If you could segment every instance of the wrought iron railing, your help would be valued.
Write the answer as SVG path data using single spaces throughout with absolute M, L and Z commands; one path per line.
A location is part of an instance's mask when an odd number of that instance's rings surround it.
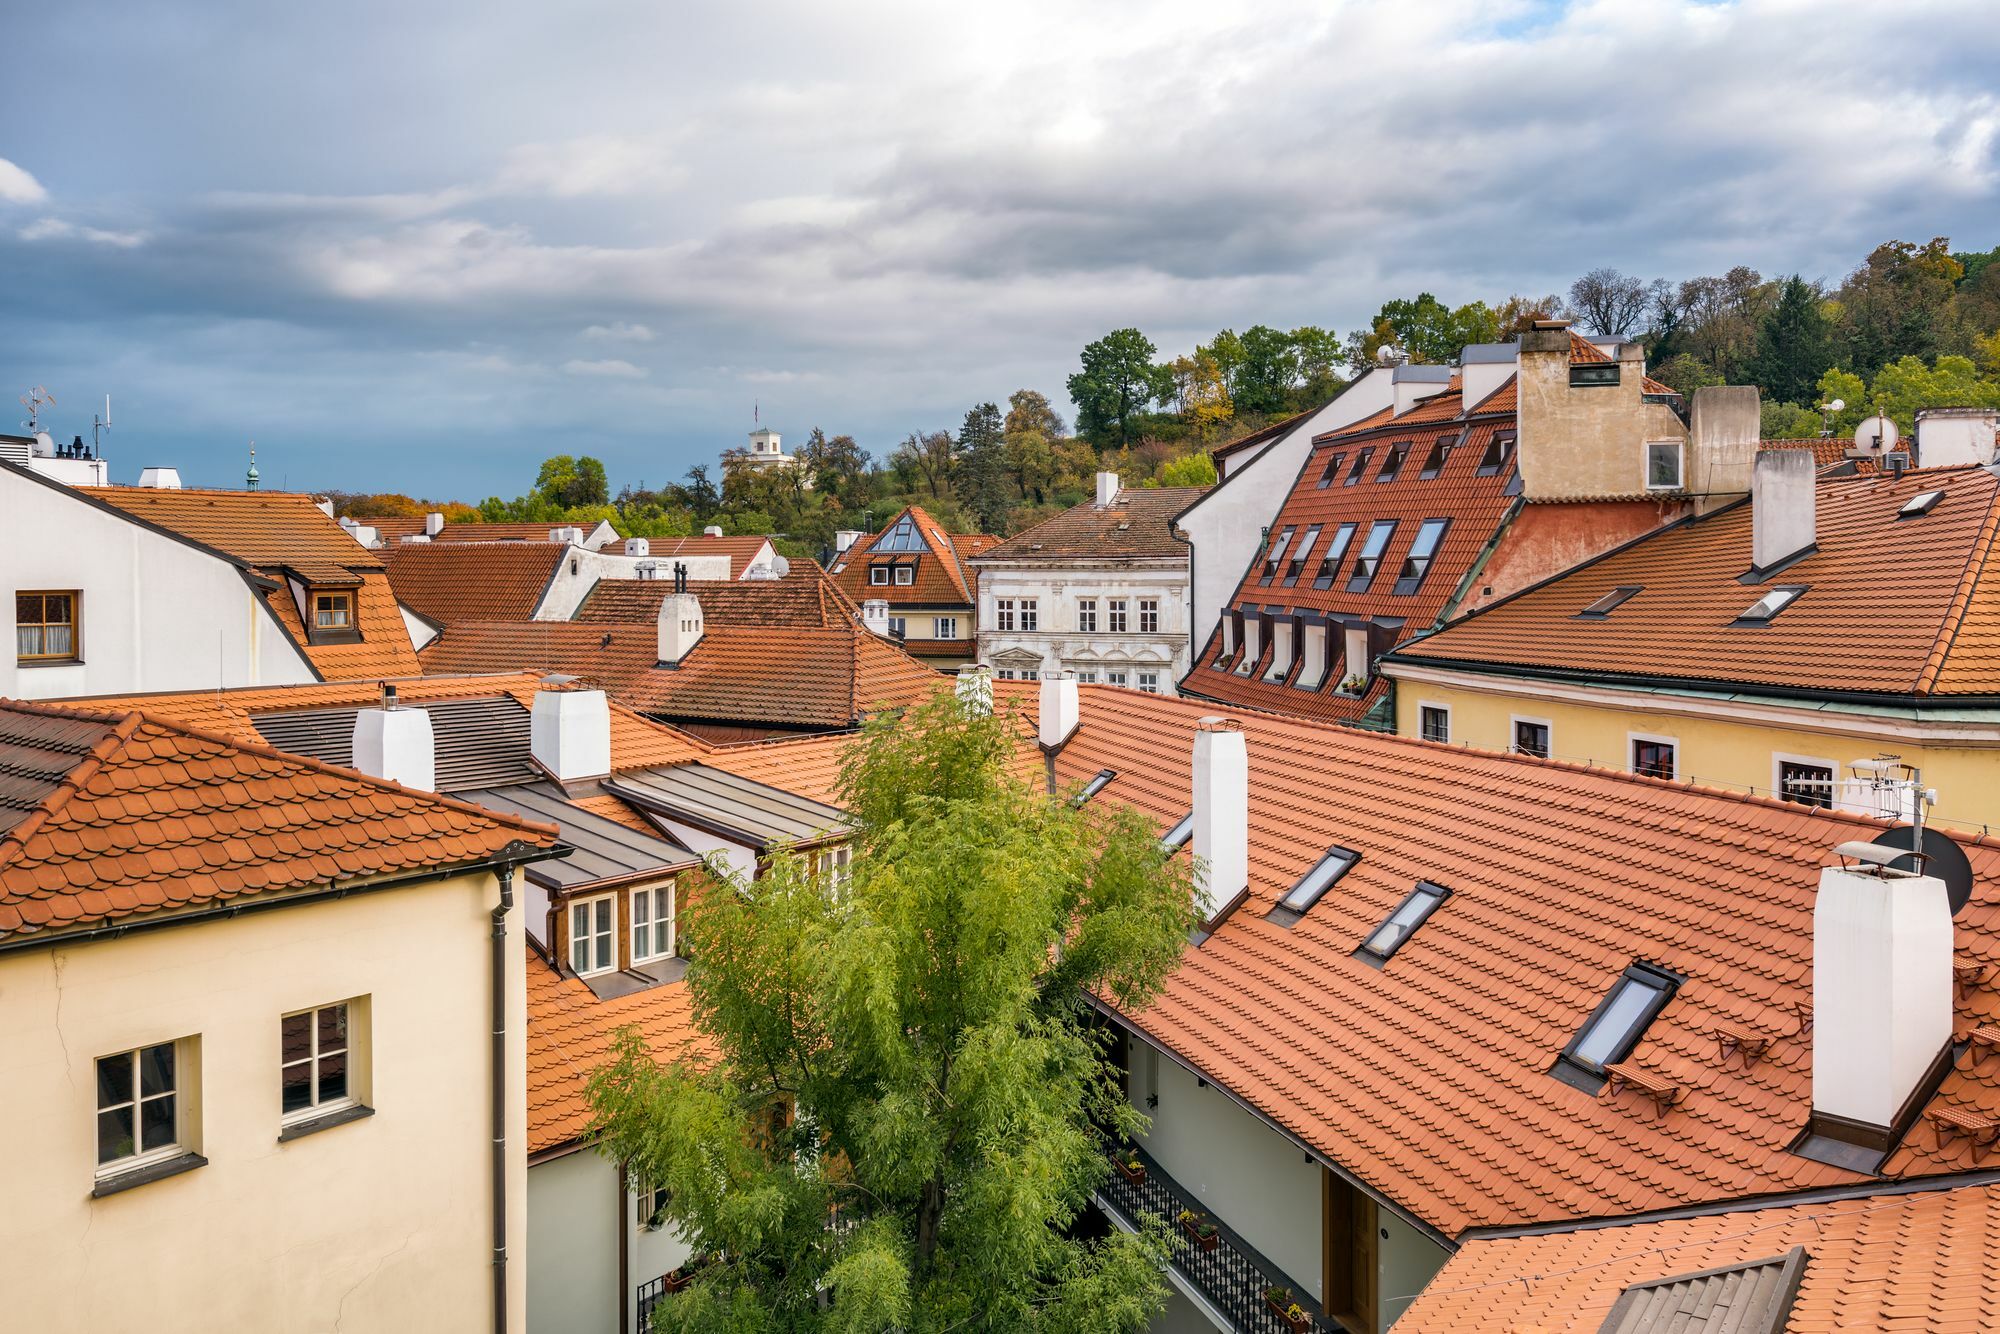
M 1163 1219 L 1171 1230 L 1170 1257 L 1172 1265 L 1207 1302 L 1244 1334 L 1292 1334 L 1292 1328 L 1266 1301 L 1265 1293 L 1276 1286 L 1290 1289 L 1299 1305 L 1311 1311 L 1311 1294 L 1226 1225 L 1206 1213 L 1200 1200 L 1165 1173 L 1156 1161 L 1139 1149 L 1135 1153 L 1145 1170 L 1143 1179 L 1135 1183 L 1115 1167 L 1098 1191 L 1099 1201 L 1136 1228 L 1147 1213 Z M 1216 1245 L 1208 1250 L 1178 1224 L 1182 1211 L 1192 1211 L 1216 1226 Z M 1311 1313 L 1310 1328 L 1316 1331 L 1340 1331 L 1340 1325 L 1323 1315 Z
M 651 1320 L 654 1309 L 667 1295 L 667 1276 L 661 1276 L 641 1285 L 637 1291 L 637 1322 L 635 1328 L 642 1334 L 652 1329 Z

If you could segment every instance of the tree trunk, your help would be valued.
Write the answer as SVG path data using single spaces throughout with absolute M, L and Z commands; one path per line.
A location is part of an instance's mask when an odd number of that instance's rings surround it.
M 924 1183 L 920 1200 L 917 1221 L 918 1266 L 920 1271 L 928 1268 L 930 1260 L 936 1249 L 939 1239 L 938 1234 L 944 1199 L 944 1185 L 940 1175 Z

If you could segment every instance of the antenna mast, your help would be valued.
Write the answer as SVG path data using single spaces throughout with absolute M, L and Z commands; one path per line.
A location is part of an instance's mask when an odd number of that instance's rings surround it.
M 107 393 L 103 413 L 101 420 L 94 415 L 93 424 L 93 454 L 102 457 L 100 433 L 111 430 L 111 396 Z

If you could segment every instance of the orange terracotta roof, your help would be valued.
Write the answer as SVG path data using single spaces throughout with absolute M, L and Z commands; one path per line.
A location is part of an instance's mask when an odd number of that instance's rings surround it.
M 1189 545 L 1172 535 L 1174 519 L 1207 491 L 1200 487 L 1127 488 L 1121 489 L 1110 506 L 1099 508 L 1094 500 L 1084 502 L 1025 531 L 986 552 L 983 559 L 1033 562 L 1107 558 L 1188 559 Z
M 461 620 L 529 619 L 535 613 L 569 548 L 562 543 L 406 543 L 383 548 L 381 554 L 388 567 L 388 579 L 399 603 L 442 625 Z
M 1768 439 L 1759 441 L 1759 452 L 1786 449 L 1809 449 L 1813 454 L 1817 465 L 1821 467 L 1835 466 L 1847 462 L 1847 450 L 1852 447 L 1852 441 L 1844 437 L 1817 437 L 1802 439 Z M 1870 467 L 1874 461 L 1868 460 Z
M 349 680 L 408 675 L 420 670 L 409 632 L 387 576 L 379 570 L 369 571 L 354 590 L 353 616 L 361 635 L 360 641 L 347 643 L 311 643 L 297 605 L 288 587 L 269 592 L 265 599 L 276 619 L 296 642 L 300 643 L 316 671 L 325 680 Z
M 1840 690 L 1905 695 L 2000 694 L 2000 482 L 1981 468 L 1957 468 L 1852 477 L 1822 476 L 1816 489 L 1816 551 L 1756 585 L 1738 582 L 1751 565 L 1752 506 L 1745 502 L 1669 527 L 1400 647 L 1396 657 L 1414 663 L 1504 666 L 1604 678 L 1637 677 L 1759 685 L 1786 692 Z M 1736 619 L 1774 585 L 1808 589 L 1766 624 L 1738 624 Z M 1578 617 L 1583 609 L 1620 586 L 1643 589 L 1599 619 Z M 1944 493 L 1936 507 L 1920 517 L 1898 518 L 1903 503 L 1930 490 Z
M 533 523 L 448 522 L 432 542 L 448 544 L 483 543 L 519 543 L 550 544 L 550 533 L 562 527 L 579 527 L 587 535 L 596 527 L 596 523 L 570 523 L 557 521 Z M 385 549 L 410 545 L 401 541 L 403 537 L 425 535 L 427 521 L 422 517 L 399 516 L 375 518 L 350 516 L 359 524 L 374 527 Z
M 815 562 L 796 560 L 783 578 L 724 581 L 690 581 L 689 589 L 700 601 L 705 625 L 786 626 L 797 628 L 829 628 L 853 622 L 859 612 Z M 656 623 L 661 602 L 674 588 L 670 579 L 599 579 L 587 593 L 571 619 L 592 624 Z
M 975 602 L 976 576 L 965 561 L 992 548 L 999 539 L 984 535 L 952 535 L 920 506 L 909 505 L 879 531 L 858 540 L 835 558 L 830 573 L 845 595 L 856 602 L 873 599 L 886 601 L 893 607 L 970 608 Z M 920 552 L 874 552 L 875 546 L 905 518 L 910 519 L 927 550 Z M 869 570 L 876 565 L 912 567 L 912 584 L 872 584 Z
M 1796 1245 L 1806 1251 L 1804 1273 L 1783 1334 L 1822 1334 L 1895 1330 L 1918 1334 L 2000 1329 L 2000 1291 L 1985 1279 L 2000 1243 L 2000 1186 L 1984 1183 L 1914 1193 L 1869 1195 L 1655 1222 L 1467 1242 L 1396 1321 L 1397 1334 L 1434 1334 L 1470 1330 L 1499 1334 L 1596 1334 L 1625 1286 L 1782 1255 Z
M 274 749 L 186 727 L 150 714 L 0 702 L 0 750 L 11 773 L 35 757 L 33 801 L 14 803 L 0 845 L 0 939 L 28 933 L 62 933 L 154 914 L 175 914 L 223 902 L 496 858 L 515 845 L 552 846 L 555 828 L 485 811 L 463 802 L 375 780 Z
M 1812 904 L 1832 847 L 1882 828 L 1859 817 L 1647 779 L 1243 712 L 1250 776 L 1250 895 L 1203 944 L 1189 947 L 1158 1001 L 1129 1020 L 1210 1080 L 1440 1233 L 1623 1214 L 1853 1182 L 1859 1178 L 1788 1152 L 1809 1113 L 1811 1048 L 1797 1017 L 1811 1005 Z M 1058 784 L 1079 784 L 1103 768 L 1117 773 L 1101 797 L 1145 811 L 1162 830 L 1187 813 L 1194 724 L 1212 705 L 1086 684 L 1080 726 L 1056 758 Z M 1549 1067 L 1628 963 L 1645 959 L 1688 978 L 1626 1062 L 1685 1091 L 1665 1116 L 1636 1093 L 1588 1095 L 1548 1075 Z M 1972 900 L 1957 919 L 1958 959 L 1981 976 L 2000 975 L 2000 842 L 1960 839 L 1976 870 Z M 1453 894 L 1381 969 L 1359 962 L 1353 952 L 1422 878 L 1449 887 Z M 1280 897 L 1334 844 L 1360 852 L 1360 862 L 1290 928 L 1266 918 Z M 1936 1105 L 2000 1118 L 2000 1086 L 1971 1069 L 1950 1075 Z M 1726 1023 L 1770 1035 L 1773 1044 L 1750 1068 L 1720 1055 L 1715 1030 Z M 1960 1003 L 1960 1031 L 2000 1023 L 2000 987 L 1971 985 Z M 1887 1167 L 1892 1174 L 1941 1171 L 1929 1131 L 1919 1128 Z
M 716 536 L 703 535 L 683 538 L 649 538 L 649 558 L 671 558 L 677 556 L 728 556 L 731 579 L 742 579 L 747 568 L 770 546 L 770 539 L 762 536 Z
M 688 989 L 682 982 L 667 983 L 608 1000 L 598 1000 L 580 979 L 560 975 L 530 948 L 526 958 L 528 1023 L 526 1069 L 528 1119 L 527 1152 L 533 1155 L 574 1143 L 587 1132 L 593 1118 L 584 1093 L 590 1074 L 609 1057 L 613 1036 L 624 1027 L 636 1027 L 654 1054 L 665 1060 L 702 1062 L 713 1059 L 717 1049 L 698 1030 Z

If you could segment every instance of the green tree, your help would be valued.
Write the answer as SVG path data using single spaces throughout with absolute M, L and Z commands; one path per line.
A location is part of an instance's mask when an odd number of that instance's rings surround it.
M 1056 485 L 1059 472 L 1058 458 L 1050 440 L 1040 432 L 1031 430 L 1008 434 L 1006 446 L 1008 465 L 1024 495 L 1032 496 L 1037 505 L 1045 503 L 1049 491 Z
M 1241 337 L 1231 329 L 1222 329 L 1207 347 L 1197 346 L 1196 355 L 1208 354 L 1215 363 L 1225 388 L 1233 395 L 1237 384 L 1237 377 L 1245 359 L 1245 352 Z
M 1004 531 L 1005 516 L 1011 501 L 1004 420 L 996 404 L 988 402 L 967 411 L 958 439 L 958 479 L 954 487 L 965 507 L 982 532 L 997 533 Z
M 1923 245 L 1893 240 L 1877 247 L 1841 287 L 1839 294 L 1845 325 L 1847 361 L 1862 376 L 1871 376 L 1891 361 L 1908 355 L 1927 361 L 1943 353 L 1962 350 L 1952 301 L 1964 268 L 1950 252 L 1948 239 L 1939 237 Z
M 1155 485 L 1166 487 L 1214 486 L 1219 478 L 1212 456 L 1205 451 L 1166 461 L 1161 467 Z
M 1984 378 L 1970 359 L 1959 356 L 1943 356 L 1932 367 L 1913 356 L 1904 357 L 1882 368 L 1870 385 L 1870 404 L 1890 417 L 1906 435 L 1913 431 L 1916 410 L 1929 407 L 1962 406 L 2000 408 L 2000 381 Z
M 1819 378 L 1834 360 L 1832 327 L 1822 311 L 1823 295 L 1815 286 L 1796 274 L 1782 283 L 1776 300 L 1759 325 L 1756 349 L 1746 368 L 1750 379 L 1763 389 L 1766 399 L 1792 403 L 1807 403 Z
M 1067 436 L 1067 428 L 1061 416 L 1057 414 L 1045 396 L 1035 390 L 1019 389 L 1008 397 L 1009 408 L 1004 423 L 1004 431 L 1009 437 L 1028 431 L 1038 432 L 1050 441 Z
M 1154 401 L 1170 398 L 1172 387 L 1168 370 L 1152 363 L 1157 348 L 1136 328 L 1118 329 L 1083 348 L 1080 371 L 1067 379 L 1068 390 L 1078 409 L 1077 430 L 1101 446 L 1129 444 L 1135 433 L 1135 418 Z
M 1336 333 L 1314 326 L 1301 326 L 1292 330 L 1289 336 L 1297 356 L 1298 374 L 1302 381 L 1300 399 L 1292 405 L 1302 409 L 1318 406 L 1331 398 L 1345 384 L 1338 371 L 1344 357 L 1341 339 Z
M 1422 364 L 1455 364 L 1466 344 L 1498 341 L 1500 326 L 1499 314 L 1482 302 L 1472 302 L 1453 310 L 1425 291 L 1412 300 L 1398 299 L 1384 304 L 1368 329 L 1350 334 L 1347 346 L 1348 361 L 1355 374 L 1361 374 L 1376 365 L 1378 355 L 1384 348 Z
M 842 509 L 857 510 L 865 508 L 870 500 L 869 455 L 850 435 L 839 435 L 829 438 L 816 426 L 797 455 L 813 487 L 822 494 L 838 502 Z
M 1232 418 L 1234 409 L 1220 366 L 1208 351 L 1198 348 L 1194 355 L 1178 357 L 1167 366 L 1172 378 L 1174 403 L 1182 419 L 1198 439 L 1206 439 Z
M 610 496 L 606 471 L 601 461 L 589 456 L 573 458 L 567 455 L 558 455 L 545 460 L 538 473 L 534 490 L 552 504 L 564 509 L 609 503 Z
M 947 493 L 955 463 L 956 445 L 949 431 L 938 431 L 927 433 L 912 433 L 892 453 L 892 462 L 900 472 L 922 483 L 934 499 L 942 499 Z
M 1840 410 L 1831 414 L 1831 429 L 1835 435 L 1850 434 L 1873 410 L 1869 402 L 1867 386 L 1858 375 L 1840 368 L 1831 368 L 1821 376 L 1817 386 L 1817 392 L 1810 406 L 1824 414 L 1834 401 L 1844 404 Z
M 1239 412 L 1275 413 L 1286 407 L 1289 392 L 1298 379 L 1300 367 L 1297 347 L 1289 334 L 1265 325 L 1255 325 L 1242 334 L 1243 359 L 1232 387 L 1231 397 Z
M 1139 1331 L 1165 1304 L 1160 1231 L 1085 1242 L 1069 1231 L 1109 1166 L 1087 1118 L 1108 1119 L 1129 1134 L 1140 1119 L 1119 1097 L 1102 1029 L 1090 1022 L 1085 987 L 1128 1007 L 1151 998 L 1180 957 L 1192 919 L 1190 878 L 1135 815 L 1104 803 L 1076 809 L 1011 777 L 1012 723 L 943 695 L 897 723 L 877 720 L 850 753 L 841 799 L 861 825 L 846 883 L 836 890 L 803 858 L 781 852 L 754 883 L 724 877 L 693 901 L 685 918 L 692 960 L 684 983 L 716 1060 L 662 1064 L 629 1029 L 588 1086 L 604 1151 L 639 1181 L 668 1190 L 666 1218 L 708 1262 L 655 1326 L 680 1331 Z

